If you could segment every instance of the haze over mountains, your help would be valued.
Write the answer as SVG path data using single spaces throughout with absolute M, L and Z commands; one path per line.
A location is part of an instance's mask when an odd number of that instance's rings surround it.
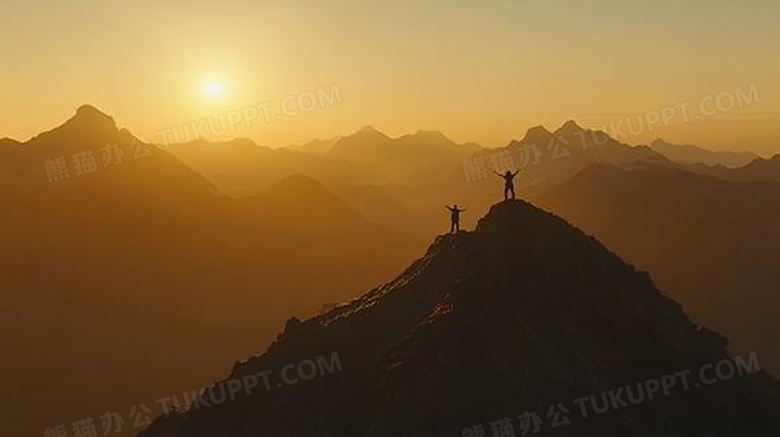
M 324 154 L 329 152 L 335 143 L 341 139 L 341 137 L 335 137 L 330 139 L 315 139 L 303 144 L 297 144 L 286 146 L 285 149 L 308 153 L 319 154 Z
M 390 279 L 419 254 L 432 237 L 448 228 L 443 204 L 466 205 L 463 226 L 469 228 L 501 198 L 503 181 L 493 174 L 493 155 L 508 152 L 525 172 L 516 179 L 518 196 L 532 199 L 595 236 L 611 250 L 653 276 L 668 295 L 682 303 L 695 322 L 710 325 L 731 339 L 736 352 L 759 352 L 762 366 L 780 373 L 780 358 L 776 346 L 780 308 L 777 272 L 780 265 L 776 227 L 780 214 L 780 155 L 733 168 L 681 161 L 646 146 L 632 147 L 568 121 L 554 131 L 537 126 L 503 148 L 487 149 L 474 144 L 457 144 L 439 132 L 421 131 L 394 139 L 370 127 L 339 138 L 279 149 L 264 148 L 248 140 L 192 143 L 163 150 L 161 146 L 145 145 L 95 107 L 83 106 L 63 125 L 23 143 L 0 138 L 0 199 L 7 205 L 0 230 L 0 286 L 5 290 L 3 340 L 9 358 L 3 362 L 4 410 L 16 417 L 0 421 L 2 435 L 41 433 L 41 428 L 183 392 L 225 374 L 231 363 L 260 350 L 291 315 L 306 317 Z M 515 280 L 556 289 L 545 299 L 566 300 L 565 285 L 577 291 L 589 277 L 553 268 L 549 256 L 558 255 L 573 262 L 569 249 L 584 245 L 581 234 L 526 204 L 494 210 L 476 235 L 442 238 L 421 262 L 448 265 L 439 273 L 424 269 L 427 278 L 409 294 L 398 281 L 343 308 L 358 308 L 369 299 L 383 302 L 382 319 L 391 334 L 413 333 L 408 343 L 392 336 L 364 350 L 388 354 L 392 342 L 425 370 L 434 363 L 420 343 L 453 357 L 456 340 L 443 327 L 449 310 L 442 291 L 470 287 L 471 292 L 453 291 L 457 320 L 477 319 L 452 329 L 478 350 L 514 341 L 516 330 L 501 331 L 494 345 L 479 345 L 497 325 L 484 320 L 497 306 L 490 287 L 524 317 L 527 298 L 547 309 L 551 303 L 525 291 L 516 296 Z M 631 284 L 627 293 L 662 313 L 675 311 L 655 297 L 650 283 L 613 258 L 596 249 L 583 251 L 585 271 L 603 262 Z M 383 371 L 356 349 L 351 357 L 360 362 L 353 392 L 336 392 L 366 400 L 387 382 L 377 375 L 408 381 L 413 370 Z M 48 183 L 44 162 L 62 156 L 70 167 L 69 179 Z M 78 176 L 70 155 L 92 149 L 97 171 Z M 281 426 L 291 420 L 283 407 L 277 416 L 246 420 L 247 426 Z M 486 178 L 466 182 L 464 165 L 477 158 L 484 159 Z M 548 323 L 579 327 L 584 314 L 555 312 Z M 352 321 L 365 329 L 364 340 L 378 336 L 374 315 L 364 321 L 361 309 Z M 679 311 L 666 339 L 692 335 Z M 478 276 L 476 284 L 452 285 L 446 277 L 461 278 L 454 265 Z M 103 160 L 106 144 L 115 144 L 125 152 L 121 162 Z M 344 419 L 344 413 L 313 404 L 313 423 L 326 415 Z M 518 250 L 535 249 L 522 256 L 495 241 L 495 232 L 518 244 Z M 406 381 L 390 402 L 416 402 Z M 444 313 L 432 318 L 433 334 L 418 319 L 437 307 Z M 422 398 L 455 408 L 429 386 Z M 436 427 L 417 413 L 402 426 Z M 496 363 L 476 360 L 461 369 L 472 373 Z M 722 356 L 722 347 L 696 347 L 704 357 Z M 221 423 L 221 417 L 192 418 L 207 427 Z M 749 424 L 723 421 L 725 429 L 750 430 Z M 521 233 L 539 230 L 540 236 L 518 235 L 504 228 L 513 226 Z M 316 350 L 288 339 L 301 354 Z M 573 339 L 591 345 L 591 330 Z M 608 301 L 613 315 L 623 310 L 618 301 Z M 550 386 L 551 392 L 571 393 L 572 387 Z M 633 420 L 622 416 L 609 425 L 622 426 Z M 400 281 L 417 281 L 413 267 Z M 18 409 L 22 402 L 48 414 Z M 596 293 L 593 304 L 614 298 Z M 548 263 L 532 269 L 534 255 Z M 299 403 L 308 388 L 288 398 Z M 667 342 L 651 349 L 666 355 Z M 512 357 L 516 365 L 541 365 Z M 542 154 L 523 158 L 535 145 Z M 723 408 L 706 400 L 709 413 Z M 465 294 L 488 298 L 478 304 Z M 644 326 L 627 331 L 643 336 Z M 306 422 L 292 427 L 305 433 Z M 582 387 L 603 387 L 592 380 Z M 335 418 L 326 425 L 343 428 Z M 473 339 L 463 326 L 476 329 Z M 560 370 L 574 362 L 560 361 Z
M 397 194 L 399 190 L 384 186 L 372 187 L 374 203 L 349 198 L 365 210 L 380 211 L 388 226 L 434 233 L 443 226 L 442 215 L 437 209 L 440 204 L 457 202 L 469 208 L 464 220 L 467 227 L 473 226 L 473 220 L 499 198 L 502 181 L 492 174 L 491 154 L 510 152 L 517 167 L 526 166 L 516 182 L 520 195 L 535 199 L 587 230 L 603 237 L 606 244 L 659 276 L 665 289 L 688 305 L 693 316 L 704 320 L 734 337 L 741 350 L 761 350 L 771 368 L 780 368 L 780 360 L 775 347 L 766 340 L 775 329 L 776 313 L 780 312 L 780 305 L 766 287 L 758 290 L 749 284 L 774 284 L 776 278 L 767 278 L 767 282 L 756 281 L 742 272 L 758 269 L 766 273 L 780 267 L 780 257 L 766 251 L 775 243 L 772 237 L 762 238 L 762 233 L 774 233 L 768 224 L 777 220 L 774 197 L 780 177 L 780 155 L 766 159 L 741 154 L 717 153 L 695 148 L 696 154 L 685 159 L 679 157 L 658 142 L 651 147 L 626 145 L 612 139 L 606 133 L 583 129 L 573 121 L 568 121 L 552 132 L 541 126 L 529 129 L 521 139 L 510 142 L 505 148 L 476 150 L 467 158 L 482 157 L 489 171 L 486 179 L 466 182 L 462 165 L 452 164 L 444 184 L 421 184 L 414 172 L 394 180 L 417 190 L 404 196 Z M 338 156 L 381 169 L 382 158 L 371 162 L 367 157 L 400 155 L 405 149 L 395 150 L 396 144 L 371 127 L 351 137 Z M 591 185 L 591 167 L 607 171 L 611 168 L 636 182 L 627 182 L 621 198 L 609 197 L 610 205 L 600 201 L 625 183 L 621 178 Z M 757 323 L 748 328 L 731 309 L 735 305 L 753 305 Z M 752 161 L 741 167 L 710 166 L 696 161 L 721 162 L 735 157 Z M 718 269 L 718 274 L 708 275 L 692 266 L 703 265 L 716 266 L 721 260 L 734 267 Z M 726 251 L 716 261 L 714 252 L 705 248 L 711 243 L 747 249 Z M 674 179 L 649 192 L 656 179 L 648 177 L 647 186 L 643 187 L 645 176 L 667 174 Z M 756 235 L 756 245 L 736 241 L 747 227 Z M 628 220 L 623 214 L 623 208 L 635 208 L 637 213 Z M 755 259 L 745 271 L 739 267 L 745 263 L 736 257 Z M 717 180 L 696 178 L 696 174 L 715 176 Z M 711 230 L 722 229 L 720 234 L 702 232 L 704 228 Z M 680 278 L 682 274 L 688 279 L 667 281 L 668 277 Z M 765 182 L 758 185 L 740 185 L 745 182 Z M 353 187 L 361 178 L 357 176 L 350 182 Z M 728 280 L 720 280 L 728 272 L 733 272 Z M 688 225 L 695 216 L 701 223 Z M 719 296 L 716 304 L 711 293 Z M 760 216 L 755 205 L 761 205 Z M 440 161 L 431 160 L 429 167 Z M 655 150 L 662 149 L 669 157 Z M 655 238 L 663 230 L 663 237 Z M 578 190 L 589 190 L 588 195 Z M 532 151 L 538 149 L 538 158 Z
M 505 151 L 514 155 L 515 167 L 527 166 L 523 180 L 518 182 L 526 193 L 534 196 L 566 180 L 589 165 L 597 162 L 618 165 L 633 165 L 638 162 L 673 164 L 669 159 L 647 147 L 633 147 L 619 143 L 603 133 L 581 129 L 574 121 L 568 121 L 553 133 L 540 126 L 530 129 L 521 140 L 512 141 L 505 148 L 487 149 L 472 143 L 458 145 L 439 132 L 422 130 L 393 139 L 369 126 L 334 141 L 325 152 L 304 153 L 300 148 L 271 149 L 259 146 L 248 140 L 236 140 L 228 142 L 198 142 L 179 147 L 173 146 L 171 151 L 184 162 L 203 174 L 222 191 L 236 197 L 259 192 L 271 181 L 290 174 L 301 173 L 314 177 L 373 221 L 396 230 L 417 233 L 431 233 L 442 226 L 440 205 L 460 202 L 484 212 L 495 199 L 496 185 L 483 182 L 468 183 L 464 177 L 464 160 L 480 156 L 485 163 L 488 181 L 494 178 L 491 155 Z M 518 152 L 526 146 L 536 147 L 543 157 L 524 160 Z M 473 225 L 475 216 L 465 218 L 468 227 Z M 557 146 L 551 147 L 550 140 L 555 140 Z
M 636 400 L 638 382 L 727 359 L 724 338 L 690 321 L 678 305 L 658 291 L 648 275 L 626 264 L 595 240 L 560 219 L 519 200 L 495 205 L 473 232 L 441 237 L 399 277 L 353 300 L 285 331 L 264 353 L 238 364 L 227 378 L 236 380 L 337 351 L 343 371 L 268 391 L 261 386 L 248 396 L 240 389 L 236 400 L 226 400 L 161 419 L 140 437 L 280 435 L 293 436 L 456 436 L 466 428 L 508 417 L 512 420 L 525 412 L 537 412 L 543 419 L 545 431 L 568 436 L 596 435 L 696 437 L 721 436 L 774 436 L 780 427 L 780 391 L 767 374 L 756 374 L 693 389 L 650 400 L 599 414 L 584 418 L 571 401 L 631 385 Z M 563 404 L 571 424 L 552 431 L 548 406 Z M 274 372 L 270 387 L 280 378 Z
M 497 149 L 491 153 L 504 153 L 513 157 L 516 166 L 523 169 L 523 173 L 515 179 L 518 195 L 534 199 L 561 183 L 565 182 L 582 170 L 593 164 L 600 163 L 624 167 L 640 166 L 646 164 L 676 165 L 662 155 L 646 147 L 634 147 L 617 142 L 602 132 L 583 129 L 573 121 L 568 121 L 552 132 L 541 126 L 530 128 L 521 139 L 511 141 L 506 147 Z M 503 180 L 492 174 L 491 162 L 488 155 L 484 157 L 488 167 L 489 173 L 486 180 L 467 182 L 463 175 L 463 169 L 452 172 L 447 187 L 459 196 L 453 196 L 475 210 L 471 217 L 477 217 L 489 208 L 491 204 L 500 199 Z
M 780 218 L 780 183 L 749 183 L 733 182 L 664 167 L 629 170 L 600 165 L 590 167 L 545 196 L 540 202 L 589 232 L 631 262 L 649 269 L 661 286 L 682 302 L 688 310 L 704 323 L 726 333 L 740 351 L 758 351 L 766 367 L 780 373 L 780 352 L 776 340 L 780 334 L 780 277 L 777 273 L 780 266 L 780 233 L 776 231 Z
M 630 166 L 643 163 L 668 164 L 669 160 L 662 155 L 645 146 L 632 147 L 614 140 L 605 133 L 580 127 L 573 120 L 569 120 L 556 130 L 551 132 L 541 126 L 530 129 L 522 139 L 510 142 L 506 147 L 510 150 L 536 146 L 543 155 L 536 161 L 531 154 L 527 170 L 530 187 L 536 192 L 541 192 L 567 180 L 590 164 L 597 163 L 619 166 Z
M 423 131 L 393 139 L 367 125 L 355 133 L 327 142 L 327 149 L 317 149 L 318 145 L 308 145 L 275 149 L 256 145 L 250 140 L 243 139 L 226 142 L 196 142 L 181 146 L 172 146 L 171 152 L 215 181 L 222 190 L 236 196 L 256 192 L 272 181 L 291 174 L 301 173 L 309 174 L 338 183 L 371 183 L 379 187 L 392 184 L 425 185 L 436 183 L 454 167 L 458 167 L 465 158 L 482 148 L 474 144 L 457 145 L 439 132 Z
M 15 411 L 19 405 L 35 406 L 1 423 L 3 435 L 29 435 L 55 424 L 74 421 L 99 410 L 123 410 L 142 399 L 151 400 L 219 375 L 230 363 L 275 334 L 276 327 L 292 314 L 312 314 L 328 302 L 338 301 L 389 277 L 421 247 L 411 240 L 373 224 L 308 176 L 291 176 L 274 183 L 255 196 L 236 200 L 220 194 L 215 186 L 167 152 L 150 147 L 153 155 L 136 159 L 130 146 L 136 140 L 128 130 L 118 129 L 112 118 L 86 105 L 68 122 L 13 148 L 4 147 L 0 153 L 0 200 L 4 205 L 0 255 L 4 315 L 2 335 L 6 358 L 3 362 L 4 412 Z M 49 183 L 43 163 L 61 155 L 70 166 L 70 178 Z M 78 176 L 70 155 L 91 149 L 98 170 Z M 101 148 L 108 144 L 117 144 L 126 153 L 121 164 L 104 166 Z M 61 369 L 44 376 L 40 369 Z
M 720 165 L 728 168 L 741 167 L 748 164 L 759 156 L 751 152 L 711 151 L 692 144 L 678 145 L 669 143 L 660 138 L 651 143 L 650 147 L 674 161 L 683 164 L 695 164 L 699 163 L 709 166 L 716 166 Z
M 326 152 L 305 153 L 301 148 L 272 149 L 256 145 L 248 139 L 217 143 L 204 141 L 171 148 L 171 152 L 188 165 L 202 173 L 222 191 L 232 196 L 241 196 L 261 192 L 268 183 L 291 174 L 305 174 L 317 179 L 373 221 L 393 229 L 411 232 L 429 232 L 441 223 L 438 211 L 442 202 L 433 203 L 440 193 L 447 188 L 442 186 L 453 170 L 459 168 L 463 160 L 483 149 L 475 144 L 458 145 L 439 132 L 423 131 L 393 139 L 368 125 L 354 133 L 335 140 Z
M 732 168 L 728 168 L 719 165 L 715 166 L 708 166 L 701 164 L 695 164 L 688 167 L 689 170 L 696 173 L 711 175 L 723 180 L 727 180 L 737 182 L 769 182 L 776 183 L 780 182 L 780 154 L 777 154 L 768 159 L 758 158 L 743 167 Z

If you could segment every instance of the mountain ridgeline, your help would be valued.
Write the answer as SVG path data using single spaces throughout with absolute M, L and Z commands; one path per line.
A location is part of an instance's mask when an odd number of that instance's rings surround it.
M 651 143 L 650 147 L 675 162 L 682 164 L 694 164 L 699 163 L 708 166 L 722 166 L 725 168 L 733 168 L 745 166 L 759 157 L 755 154 L 751 152 L 711 151 L 692 144 L 678 145 L 672 144 L 660 138 Z
M 230 401 L 161 418 L 142 433 L 142 437 L 271 435 L 332 437 L 459 436 L 464 428 L 535 410 L 544 419 L 548 406 L 573 400 L 726 359 L 726 339 L 692 322 L 677 303 L 660 293 L 646 272 L 637 271 L 595 240 L 559 218 L 520 200 L 496 204 L 473 231 L 442 236 L 396 279 L 323 314 L 288 326 L 266 352 L 236 365 L 228 379 L 244 377 L 323 355 L 339 354 L 343 371 L 296 385 L 244 395 Z M 707 437 L 712 436 L 775 436 L 780 426 L 780 394 L 768 374 L 758 373 L 671 395 L 583 419 L 572 410 L 572 425 L 556 429 L 554 435 Z
M 549 192 L 539 202 L 593 235 L 627 260 L 649 270 L 663 289 L 672 293 L 697 320 L 729 335 L 735 349 L 741 352 L 758 352 L 765 367 L 775 373 L 780 371 L 780 351 L 775 340 L 780 334 L 780 304 L 778 266 L 780 259 L 780 234 L 776 230 L 780 215 L 780 184 L 769 182 L 747 182 L 723 180 L 718 178 L 660 166 L 630 170 L 595 164 Z M 744 169 L 761 163 L 780 162 L 780 156 L 771 161 L 756 160 Z
M 0 365 L 0 383 L 7 394 L 0 403 L 2 411 L 16 411 L 21 398 L 34 407 L 16 413 L 12 420 L 0 420 L 0 435 L 32 435 L 51 425 L 71 421 L 95 411 L 124 410 L 130 403 L 182 390 L 200 381 L 224 374 L 225 364 L 251 352 L 260 338 L 273 339 L 275 327 L 291 314 L 315 314 L 324 303 L 345 299 L 390 277 L 424 246 L 370 222 L 310 177 L 299 175 L 285 177 L 249 198 L 231 199 L 221 193 L 208 180 L 166 151 L 141 142 L 126 129 L 119 129 L 111 117 L 90 106 L 83 106 L 64 124 L 23 143 L 6 140 L 0 143 L 0 201 L 5 205 L 0 232 L 0 287 L 4 289 L 2 342 L 6 359 Z M 44 163 L 57 159 L 70 170 L 68 178 L 49 182 Z M 73 159 L 80 154 L 94 158 L 93 171 L 78 172 Z M 109 144 L 116 145 L 122 156 L 104 154 Z M 41 369 L 58 369 L 41 378 Z

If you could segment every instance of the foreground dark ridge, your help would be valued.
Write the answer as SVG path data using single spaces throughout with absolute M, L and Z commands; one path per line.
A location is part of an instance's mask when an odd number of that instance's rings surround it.
M 647 273 L 636 271 L 592 238 L 560 219 L 520 200 L 496 204 L 473 232 L 439 237 L 426 253 L 396 279 L 326 313 L 303 322 L 291 322 L 265 353 L 236 366 L 229 378 L 239 378 L 337 352 L 344 370 L 280 389 L 254 391 L 253 395 L 158 420 L 143 436 L 459 436 L 465 427 L 484 424 L 505 417 L 516 418 L 527 411 L 536 411 L 547 425 L 548 406 L 563 402 L 570 408 L 572 424 L 544 432 L 564 436 L 776 436 L 780 425 L 780 394 L 767 374 L 758 373 L 663 397 L 584 418 L 570 401 L 688 369 L 695 373 L 703 365 L 727 359 L 725 338 L 693 323 L 675 302 L 660 294 Z

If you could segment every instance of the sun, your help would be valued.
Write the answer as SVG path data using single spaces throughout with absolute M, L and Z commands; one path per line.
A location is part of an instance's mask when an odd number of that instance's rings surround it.
M 204 88 L 207 94 L 212 97 L 216 98 L 222 96 L 224 91 L 224 87 L 222 83 L 218 81 L 209 81 L 204 84 Z

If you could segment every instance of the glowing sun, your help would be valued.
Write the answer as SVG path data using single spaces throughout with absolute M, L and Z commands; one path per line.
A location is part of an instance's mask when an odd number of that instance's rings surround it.
M 224 91 L 224 87 L 222 83 L 218 81 L 209 81 L 204 84 L 204 88 L 207 94 L 212 97 L 221 97 Z

